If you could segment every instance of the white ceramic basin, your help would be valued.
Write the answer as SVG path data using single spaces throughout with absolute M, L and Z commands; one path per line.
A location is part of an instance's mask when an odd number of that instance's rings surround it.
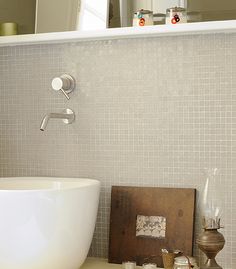
M 84 261 L 88 253 L 94 230 L 99 200 L 100 182 L 96 180 L 75 178 L 67 178 L 23 177 L 21 178 L 0 178 L 0 268 L 7 269 L 78 269 Z

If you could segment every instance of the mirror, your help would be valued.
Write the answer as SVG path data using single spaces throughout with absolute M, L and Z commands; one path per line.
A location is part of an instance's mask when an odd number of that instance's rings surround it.
M 141 9 L 148 10 L 152 10 L 157 19 L 154 23 L 159 24 L 165 23 L 163 17 L 166 13 L 167 8 L 178 6 L 183 6 L 187 8 L 189 21 L 205 21 L 228 20 L 236 19 L 236 1 L 234 0 L 171 0 L 0 0 L 0 23 L 9 22 L 16 22 L 18 25 L 18 34 L 25 34 L 68 31 L 79 30 L 91 30 L 113 28 L 123 26 L 132 26 L 134 13 Z

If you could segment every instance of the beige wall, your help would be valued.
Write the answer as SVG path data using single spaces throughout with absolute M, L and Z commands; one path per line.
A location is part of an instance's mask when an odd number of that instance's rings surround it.
M 7 22 L 12 21 L 18 23 L 19 27 L 19 33 L 21 34 L 30 33 L 34 33 L 35 11 L 35 5 L 36 1 L 34 0 L 0 0 L 0 22 Z
M 37 10 L 36 29 L 36 33 L 55 32 L 67 31 L 76 30 L 76 26 L 79 10 L 79 0 L 37 0 Z
M 225 1 L 219 0 L 196 0 L 198 1 L 192 0 L 188 0 L 188 5 L 190 9 L 198 10 L 203 11 L 207 11 L 214 10 L 218 11 L 223 10 L 229 10 L 236 9 L 236 1 L 234 0 L 223 0 Z
M 200 11 L 202 14 L 202 20 L 206 21 L 211 20 L 225 20 L 236 19 L 236 1 L 234 0 L 223 0 L 225 1 L 217 0 L 199 0 L 195 1 L 191 0 L 188 0 L 188 9 L 191 11 Z

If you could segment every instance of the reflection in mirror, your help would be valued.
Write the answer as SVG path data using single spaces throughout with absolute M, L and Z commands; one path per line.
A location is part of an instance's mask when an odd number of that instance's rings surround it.
M 191 0 L 188 0 L 188 8 L 190 12 L 199 12 L 201 15 L 202 21 L 208 21 L 229 20 L 235 20 L 236 18 L 236 1 L 234 0 L 223 0 L 225 1 L 219 0 L 199 0 L 195 1 Z
M 16 22 L 18 25 L 18 33 L 21 34 L 25 34 L 34 33 L 35 22 L 35 18 L 36 0 L 0 0 L 0 23 L 9 22 Z
M 104 29 L 108 28 L 108 24 L 109 18 L 108 20 L 109 12 L 109 0 L 82 0 L 81 2 L 81 6 L 79 14 L 79 20 L 78 20 L 76 29 L 81 30 L 93 30 Z
M 77 21 L 79 12 L 79 0 L 36 0 L 35 19 L 35 33 L 56 32 L 74 30 L 76 30 Z
M 166 21 L 166 9 L 177 6 L 184 7 L 187 9 L 187 22 L 205 21 L 226 20 L 236 19 L 236 0 L 176 0 L 0 0 L 0 23 L 9 22 L 15 22 L 18 26 L 18 34 L 25 34 L 68 31 L 79 30 L 91 30 L 128 26 L 133 26 L 134 13 L 141 9 L 148 10 L 153 12 L 153 24 L 164 24 Z M 108 18 L 110 14 L 110 21 Z M 0 28 L 1 31 L 1 23 Z
M 36 14 L 35 33 L 56 32 L 68 31 L 79 30 L 91 30 L 106 29 L 108 26 L 109 0 L 49 0 L 36 0 Z
M 18 26 L 18 34 L 31 34 L 35 33 L 58 32 L 78 30 L 89 30 L 104 29 L 108 27 L 109 5 L 109 0 L 35 0 L 0 0 L 0 23 L 9 22 L 16 22 Z
M 236 0 L 197 0 L 135 0 L 110 0 L 114 5 L 117 1 L 121 2 L 120 3 L 121 26 L 132 26 L 133 16 L 134 18 L 134 13 L 142 9 L 146 10 L 153 11 L 154 19 L 154 24 L 161 24 L 165 23 L 165 17 L 167 9 L 175 7 L 183 7 L 187 9 L 187 21 L 190 22 L 206 21 L 229 20 L 236 20 Z M 120 25 L 118 23 L 119 11 L 115 10 L 114 13 L 115 15 L 111 22 L 111 27 L 117 27 Z

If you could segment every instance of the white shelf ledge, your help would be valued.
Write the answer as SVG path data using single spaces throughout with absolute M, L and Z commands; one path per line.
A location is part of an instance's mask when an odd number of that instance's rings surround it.
M 122 267 L 123 266 L 119 264 L 115 264 L 107 263 L 109 262 L 105 259 L 97 258 L 93 258 L 89 257 L 91 258 L 87 258 L 85 262 L 82 266 L 81 269 L 121 269 Z M 136 266 L 136 267 L 141 269 L 143 267 L 139 266 Z M 158 268 L 156 269 L 160 269 L 162 268 Z
M 79 31 L 59 32 L 53 33 L 33 34 L 13 36 L 8 36 L 0 37 L 0 46 L 16 46 L 20 45 L 43 44 L 61 43 L 70 42 L 77 42 L 99 40 L 122 39 L 132 38 L 155 37 L 169 36 L 184 35 L 203 34 L 218 33 L 229 33 L 236 32 L 236 20 L 230 20 L 226 21 L 216 21 L 210 22 L 190 23 L 175 25 L 164 25 L 154 26 L 136 27 L 116 28 L 103 30 L 91 31 Z

